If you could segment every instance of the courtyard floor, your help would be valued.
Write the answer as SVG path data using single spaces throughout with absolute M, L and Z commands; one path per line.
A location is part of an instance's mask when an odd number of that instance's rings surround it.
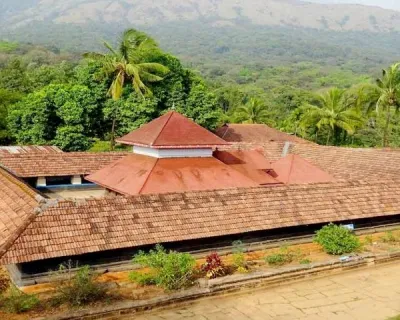
M 275 287 L 248 291 L 237 294 L 200 300 L 174 309 L 166 309 L 135 316 L 128 316 L 120 319 L 125 320 L 131 319 L 138 320 L 177 320 L 181 319 L 194 320 L 287 320 L 297 320 L 304 319 L 311 320 L 336 319 L 340 320 L 353 319 L 367 320 L 371 319 L 383 320 L 400 314 L 400 263 L 353 271 L 322 278 L 288 284 Z

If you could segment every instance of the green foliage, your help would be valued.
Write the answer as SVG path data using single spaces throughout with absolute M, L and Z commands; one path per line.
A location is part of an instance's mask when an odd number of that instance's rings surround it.
M 167 252 L 161 245 L 157 245 L 154 250 L 150 250 L 148 254 L 142 251 L 137 254 L 133 259 L 133 263 L 141 265 L 141 266 L 150 268 L 151 272 L 154 276 L 154 281 L 157 285 L 169 290 L 177 290 L 185 287 L 191 284 L 195 264 L 195 260 L 189 253 L 180 253 L 173 251 Z
M 93 115 L 98 112 L 96 103 L 90 91 L 87 87 L 79 85 L 49 85 L 41 90 L 31 94 L 16 104 L 9 108 L 9 113 L 8 118 L 10 130 L 18 143 L 23 144 L 54 144 L 67 151 L 71 151 L 86 150 L 89 146 L 89 137 L 95 129 L 96 119 Z
M 92 272 L 89 266 L 84 266 L 80 268 L 74 274 L 70 266 L 62 265 L 57 273 L 61 275 L 65 274 L 68 276 L 66 280 L 61 281 L 57 287 L 57 295 L 55 298 L 58 303 L 66 303 L 72 306 L 80 306 L 92 303 L 100 300 L 106 297 L 106 289 L 104 284 L 96 282 L 97 276 L 96 274 Z
M 0 53 L 2 53 L 6 52 L 6 53 L 14 51 L 19 47 L 18 43 L 2 41 L 0 41 Z
M 17 314 L 29 311 L 33 309 L 38 306 L 40 302 L 38 298 L 34 295 L 26 294 L 20 290 L 16 287 L 12 285 L 0 298 L 0 305 L 3 310 L 10 313 L 17 313 Z
M 363 124 L 361 113 L 353 107 L 345 91 L 334 87 L 324 94 L 316 96 L 317 104 L 306 104 L 302 107 L 301 124 L 305 129 L 313 129 L 317 132 L 324 129 L 328 132 L 327 137 L 326 144 L 330 144 L 330 140 L 333 136 L 334 144 L 338 145 L 343 136 L 354 134 L 355 130 Z
M 242 242 L 243 241 L 237 240 L 239 241 L 234 241 L 232 244 L 233 248 L 232 251 L 232 255 L 233 263 L 234 267 L 238 269 L 242 268 L 246 268 L 247 262 L 246 264 L 245 250 L 244 246 Z
M 135 272 L 134 271 L 129 274 L 129 280 L 133 282 L 137 283 L 143 286 L 150 285 L 156 285 L 156 282 L 155 277 L 153 274 L 149 273 L 145 273 Z
M 359 240 L 351 231 L 344 227 L 333 224 L 330 224 L 325 226 L 317 232 L 314 241 L 322 246 L 325 252 L 335 255 L 341 255 L 347 253 L 351 253 L 357 250 L 362 246 Z
M 306 265 L 311 264 L 312 261 L 309 259 L 306 258 L 302 259 L 298 262 L 301 264 Z
M 268 264 L 274 266 L 280 266 L 291 263 L 294 259 L 293 254 L 292 254 L 289 252 L 281 252 L 273 254 L 267 256 L 265 259 Z

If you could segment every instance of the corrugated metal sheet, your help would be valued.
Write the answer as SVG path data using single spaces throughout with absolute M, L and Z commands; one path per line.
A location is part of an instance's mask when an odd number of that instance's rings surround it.
M 276 174 L 275 179 L 283 183 L 288 184 L 299 184 L 320 183 L 331 182 L 335 180 L 331 175 L 304 159 L 298 155 L 291 154 L 273 163 L 272 166 L 274 173 Z
M 155 194 L 173 192 L 222 189 L 240 187 L 251 187 L 258 186 L 259 184 L 243 174 L 218 160 L 214 158 L 171 158 L 159 159 L 142 155 L 132 154 L 101 169 L 93 174 L 89 175 L 86 179 L 90 181 L 119 193 L 127 195 L 146 194 Z

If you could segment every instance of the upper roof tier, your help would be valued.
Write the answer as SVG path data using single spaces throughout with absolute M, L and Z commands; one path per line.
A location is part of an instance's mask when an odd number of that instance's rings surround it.
M 117 142 L 130 145 L 148 147 L 158 149 L 167 149 L 208 148 L 219 146 L 229 145 L 229 143 L 182 115 L 174 111 L 171 111 L 134 131 L 118 139 Z

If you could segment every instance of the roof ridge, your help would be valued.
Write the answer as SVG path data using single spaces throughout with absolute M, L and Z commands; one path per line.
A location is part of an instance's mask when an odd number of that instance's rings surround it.
M 17 176 L 10 170 L 0 163 L 0 171 L 3 176 L 10 182 L 17 186 L 20 189 L 26 194 L 32 198 L 36 200 L 37 200 L 36 197 L 37 195 L 42 196 L 42 194 L 38 191 L 30 186 Z
M 159 138 L 161 134 L 165 128 L 167 124 L 168 124 L 174 113 L 174 111 L 171 111 L 169 116 L 167 120 L 166 120 L 164 124 L 161 128 L 153 142 L 152 141 L 151 146 L 156 145 L 156 142 Z M 167 112 L 166 116 L 168 114 Z
M 160 159 L 158 158 L 157 157 L 156 161 L 155 161 L 153 166 L 149 172 L 143 184 L 138 193 L 141 194 L 141 193 L 148 181 L 153 171 Z

